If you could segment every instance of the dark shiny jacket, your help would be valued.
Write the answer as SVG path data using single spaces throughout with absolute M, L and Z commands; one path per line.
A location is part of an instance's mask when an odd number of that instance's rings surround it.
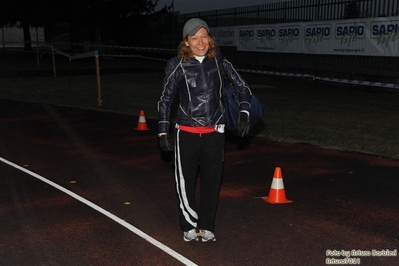
M 159 120 L 158 125 L 158 133 L 169 133 L 169 128 L 171 112 L 171 107 L 177 93 L 179 93 L 179 106 L 178 111 L 177 124 L 188 126 L 214 126 L 218 124 L 224 124 L 224 110 L 221 98 L 223 93 L 221 72 L 219 70 L 217 60 L 205 57 L 201 64 L 195 57 L 185 62 L 176 56 L 167 62 L 163 84 L 162 94 L 158 103 Z M 247 84 L 237 72 L 228 60 L 223 59 L 224 74 L 235 87 L 239 94 L 240 106 L 240 110 L 249 110 L 250 106 L 251 92 Z

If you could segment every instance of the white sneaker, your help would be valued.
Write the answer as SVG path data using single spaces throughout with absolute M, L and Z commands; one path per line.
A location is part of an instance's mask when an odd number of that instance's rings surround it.
M 188 231 L 184 232 L 184 236 L 183 237 L 184 241 L 188 242 L 193 240 L 198 241 L 198 238 L 196 229 L 195 228 Z
M 201 228 L 200 233 L 202 240 L 202 242 L 208 242 L 208 241 L 212 242 L 216 241 L 215 234 L 212 232 L 208 230 L 202 230 Z

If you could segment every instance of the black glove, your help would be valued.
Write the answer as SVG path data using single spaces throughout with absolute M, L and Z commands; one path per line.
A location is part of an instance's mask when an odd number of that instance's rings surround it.
M 247 134 L 248 134 L 249 130 L 251 125 L 249 120 L 249 116 L 246 112 L 242 112 L 241 110 L 238 120 L 237 125 L 237 132 L 238 136 L 242 137 Z
M 170 142 L 169 135 L 167 134 L 163 135 L 161 135 L 160 138 L 160 146 L 163 151 L 168 152 L 172 151 L 171 143 Z

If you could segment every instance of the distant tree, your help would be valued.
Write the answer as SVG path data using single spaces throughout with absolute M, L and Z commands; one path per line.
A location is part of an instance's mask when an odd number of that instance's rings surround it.
M 24 38 L 24 49 L 30 51 L 31 47 L 30 27 L 36 27 L 47 26 L 59 22 L 64 22 L 69 19 L 68 12 L 68 5 L 69 1 L 65 0 L 51 1 L 41 0 L 31 1 L 15 0 L 13 1 L 2 1 L 0 4 L 0 26 L 6 26 L 4 25 L 14 26 L 16 25 L 22 27 Z
M 79 0 L 75 0 L 77 7 L 73 15 L 74 22 L 75 26 L 83 26 L 89 29 L 89 35 L 84 37 L 88 40 L 93 41 L 106 41 L 111 39 L 118 40 L 126 38 L 126 32 L 131 31 L 132 27 L 136 30 L 142 30 L 146 28 L 146 21 L 151 15 L 164 11 L 164 9 L 156 12 L 155 9 L 158 4 L 159 0 Z
M 359 18 L 361 17 L 361 12 L 358 0 L 354 0 L 347 4 L 346 3 L 344 14 L 344 19 L 348 19 Z
M 1 1 L 0 4 L 0 26 L 4 26 L 9 23 L 12 19 L 12 16 L 9 11 L 13 8 L 10 7 L 13 6 L 13 2 L 9 1 Z
M 155 13 L 155 9 L 158 4 L 159 0 L 62 0 L 53 1 L 41 0 L 31 1 L 17 0 L 11 1 L 0 1 L 0 26 L 9 25 L 18 25 L 22 27 L 24 32 L 25 50 L 31 50 L 30 35 L 29 27 L 49 26 L 58 23 L 69 23 L 72 29 L 81 26 L 85 26 L 91 28 L 91 32 L 96 32 L 93 29 L 106 27 L 111 28 L 117 28 L 128 23 L 135 23 L 137 29 L 143 28 L 143 18 L 147 17 Z M 95 35 L 89 39 L 95 40 Z

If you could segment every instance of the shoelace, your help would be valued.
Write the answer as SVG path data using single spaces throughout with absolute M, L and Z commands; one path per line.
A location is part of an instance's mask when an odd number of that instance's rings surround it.
M 189 230 L 191 231 L 186 232 L 186 236 L 188 237 L 192 237 L 197 236 L 197 232 L 195 231 Z
M 201 236 L 205 237 L 206 238 L 212 238 L 214 237 L 212 232 L 211 232 L 208 230 L 202 230 L 201 232 Z

